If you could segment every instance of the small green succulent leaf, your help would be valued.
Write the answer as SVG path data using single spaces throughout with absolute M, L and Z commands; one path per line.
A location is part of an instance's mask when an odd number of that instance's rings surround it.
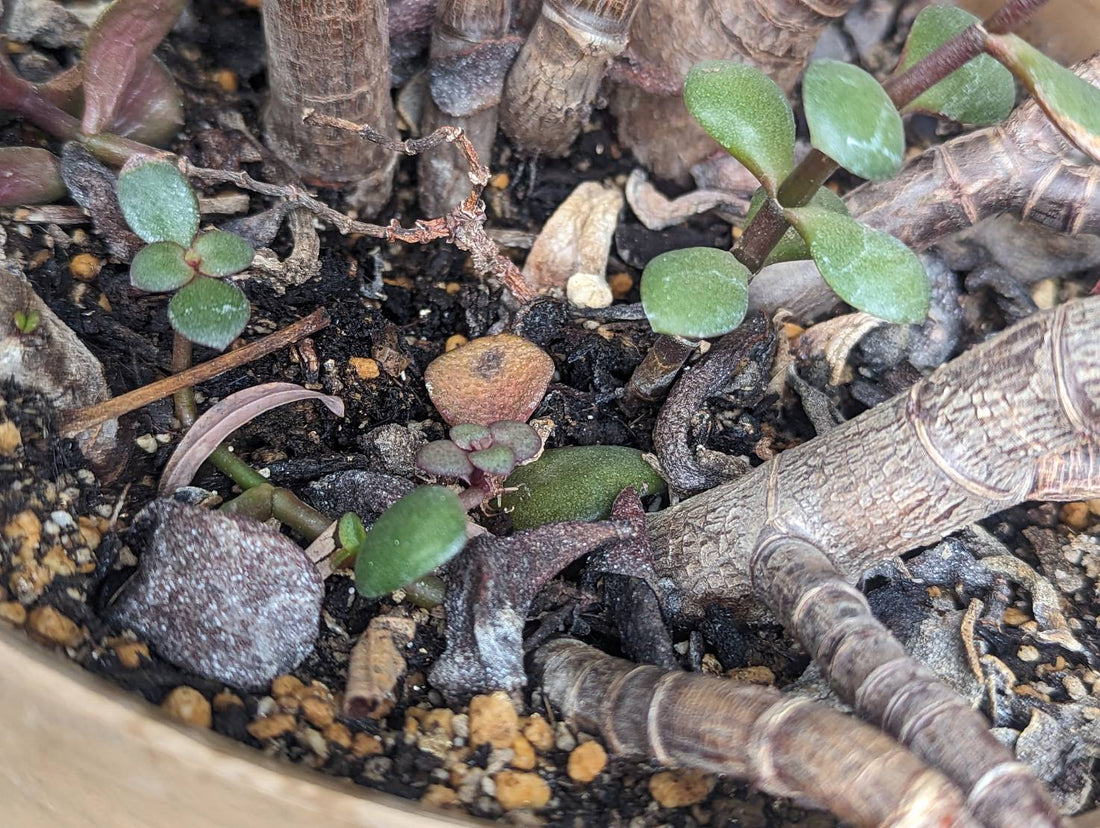
M 982 54 L 971 60 L 923 93 L 908 106 L 907 110 L 924 111 L 943 115 L 960 123 L 982 126 L 994 124 L 1006 118 L 1015 104 L 1015 84 L 1010 72 L 989 55 Z M 906 70 L 949 40 L 980 20 L 972 14 L 954 6 L 932 5 L 922 10 L 914 21 L 898 68 L 899 72 Z
M 178 291 L 169 302 L 168 317 L 172 328 L 191 342 L 223 351 L 244 329 L 250 316 L 250 303 L 240 289 L 232 283 L 197 275 L 193 280 Z
M 337 526 L 337 536 L 341 548 L 352 553 L 357 553 L 365 540 L 367 532 L 358 516 L 354 513 L 348 512 L 341 516 Z
M 195 270 L 185 261 L 185 249 L 174 242 L 153 242 L 143 248 L 135 255 L 130 268 L 130 280 L 134 287 L 147 292 L 163 292 L 175 290 L 189 283 L 196 275 Z
M 449 433 L 450 439 L 460 448 L 468 451 L 488 448 L 494 442 L 489 427 L 474 423 L 466 423 L 453 426 Z
M 788 261 L 807 260 L 812 257 L 805 242 L 795 229 L 790 227 L 765 259 L 764 266 Z M 821 186 L 811 198 L 810 204 L 848 216 L 848 210 L 844 201 L 830 189 Z M 762 188 L 756 191 L 750 203 L 744 223 L 746 228 L 759 210 L 768 196 Z
M 786 217 L 808 243 L 811 254 L 824 280 L 844 301 L 856 308 L 890 322 L 901 323 L 917 323 L 923 321 L 930 307 L 930 283 L 917 255 L 893 236 L 868 228 L 851 218 L 819 207 L 809 206 L 785 210 Z
M 665 490 L 666 483 L 643 458 L 642 453 L 635 449 L 617 446 L 583 446 L 546 450 L 537 461 L 517 468 L 506 480 L 502 508 L 509 513 L 515 530 L 522 530 L 548 523 L 575 520 L 597 520 L 607 518 L 615 499 L 624 488 L 632 485 L 644 496 Z
M 643 272 L 640 291 L 644 311 L 654 331 L 693 339 L 701 339 L 723 335 L 736 328 L 742 320 L 748 308 L 748 269 L 727 251 L 700 247 L 669 251 L 651 259 Z
M 441 440 L 428 443 L 419 449 L 416 455 L 416 466 L 432 474 L 444 477 L 468 480 L 474 469 L 465 450 L 451 440 Z
M 493 443 L 507 446 L 511 449 L 517 462 L 523 462 L 536 456 L 542 447 L 542 440 L 539 434 L 529 425 L 515 421 L 506 421 L 491 423 L 490 428 Z
M 188 252 L 188 260 L 203 274 L 214 277 L 224 277 L 241 272 L 251 264 L 254 256 L 254 249 L 248 241 L 233 233 L 220 230 L 213 230 L 198 235 L 192 243 Z
M 1023 83 L 1050 119 L 1075 146 L 1096 162 L 1100 164 L 1100 89 L 1054 61 L 1015 35 L 991 36 L 988 41 L 991 52 L 1007 66 Z
M 440 486 L 426 486 L 415 489 L 402 497 L 377 519 L 359 546 L 355 569 L 355 580 L 358 591 L 366 597 L 377 597 L 391 592 L 427 574 L 450 559 L 461 550 L 466 541 L 466 512 L 456 493 Z
M 900 115 L 883 88 L 865 71 L 853 65 L 831 60 L 819 60 L 811 63 L 803 79 L 803 101 L 812 144 L 817 149 L 857 176 L 872 180 L 891 178 L 900 169 L 904 155 L 904 129 Z
M 772 196 L 780 184 L 794 166 L 795 122 L 790 105 L 781 88 L 769 77 L 756 68 L 732 61 L 713 60 L 701 62 L 691 69 L 685 81 L 684 98 L 687 108 L 704 130 L 757 177 Z
M 128 162 L 120 172 L 118 184 L 118 197 L 123 214 L 131 229 L 147 243 L 170 241 L 186 248 L 190 245 L 199 226 L 199 213 L 197 199 L 184 177 L 175 166 L 165 161 L 138 158 Z
M 505 445 L 492 445 L 490 448 L 474 451 L 469 454 L 469 461 L 478 469 L 487 474 L 499 476 L 507 476 L 516 465 L 516 458 L 511 448 Z
M 35 309 L 27 311 L 16 311 L 13 315 L 13 321 L 16 328 L 22 335 L 28 335 L 34 332 L 39 326 L 41 319 L 39 311 Z

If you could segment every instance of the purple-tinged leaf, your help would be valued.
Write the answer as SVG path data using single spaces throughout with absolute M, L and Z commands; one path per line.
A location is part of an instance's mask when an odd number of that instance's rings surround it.
M 521 463 L 538 455 L 543 446 L 541 437 L 534 429 L 525 423 L 505 420 L 491 424 L 490 430 L 494 444 L 508 446 L 513 452 L 516 462 Z
M 492 445 L 493 439 L 489 429 L 482 425 L 473 423 L 465 423 L 453 427 L 449 434 L 451 440 L 463 450 L 478 450 L 487 448 Z
M 16 70 L 6 55 L 0 53 L 0 110 L 6 110 L 17 113 L 35 125 L 57 137 L 68 140 L 78 137 L 80 124 L 77 120 L 53 104 L 33 86 L 17 74 Z
M 177 84 L 164 64 L 154 57 L 147 60 L 138 66 L 134 78 L 123 93 L 109 129 L 115 134 L 156 147 L 163 147 L 169 144 L 183 124 L 183 100 Z
M 450 440 L 442 440 L 427 443 L 416 453 L 416 465 L 425 471 L 438 476 L 468 480 L 474 469 L 466 453 L 460 447 Z
M 512 449 L 505 445 L 495 445 L 489 448 L 469 453 L 469 460 L 474 466 L 487 474 L 502 476 L 508 475 L 516 465 L 516 459 Z
M 255 253 L 249 242 L 236 234 L 220 230 L 214 230 L 203 233 L 196 237 L 188 252 L 188 259 L 200 272 L 213 277 L 224 277 L 239 273 L 251 264 Z
M 196 275 L 194 270 L 185 259 L 185 251 L 181 246 L 173 242 L 156 242 L 145 247 L 136 254 L 131 264 L 130 279 L 132 286 L 146 292 L 163 292 L 175 290 L 190 282 Z
M 24 204 L 48 203 L 59 199 L 65 195 L 66 187 L 61 177 L 59 160 L 47 150 L 29 147 L 2 147 L 0 151 L 0 207 L 9 207 Z
M 85 81 L 85 107 L 82 126 L 85 133 L 94 134 L 107 130 L 111 125 L 129 88 L 152 55 L 155 48 L 171 29 L 187 0 L 116 0 L 100 16 L 89 33 L 84 52 Z
M 344 404 L 339 398 L 308 390 L 292 383 L 266 383 L 239 391 L 225 398 L 198 418 L 181 441 L 165 468 L 159 487 L 160 494 L 168 494 L 189 483 L 198 469 L 214 450 L 232 433 L 261 414 L 274 408 L 304 399 L 318 399 L 336 415 L 342 417 L 344 413 Z

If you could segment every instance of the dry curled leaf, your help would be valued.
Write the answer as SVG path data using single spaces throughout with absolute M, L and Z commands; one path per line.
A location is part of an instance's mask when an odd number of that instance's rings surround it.
M 266 383 L 231 394 L 200 417 L 191 427 L 166 465 L 159 488 L 160 494 L 169 494 L 176 489 L 189 483 L 200 466 L 221 443 L 234 431 L 261 414 L 276 407 L 305 399 L 319 399 L 336 415 L 343 417 L 344 405 L 339 398 L 308 390 L 292 383 Z

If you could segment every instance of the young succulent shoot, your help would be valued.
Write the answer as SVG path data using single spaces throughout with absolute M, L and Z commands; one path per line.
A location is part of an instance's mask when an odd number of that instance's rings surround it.
M 0 108 L 14 112 L 59 139 L 80 141 L 105 163 L 119 164 L 136 155 L 153 155 L 154 147 L 170 142 L 182 124 L 182 96 L 168 71 L 153 55 L 153 51 L 176 22 L 185 4 L 185 0 L 115 0 L 100 16 L 89 32 L 80 63 L 37 87 L 20 77 L 6 57 L 0 58 Z
M 246 240 L 232 233 L 216 230 L 199 233 L 199 215 L 197 199 L 184 177 L 174 165 L 162 160 L 135 159 L 125 165 L 119 177 L 118 196 L 124 217 L 131 228 L 147 245 L 136 254 L 131 265 L 131 284 L 138 289 L 150 292 L 175 292 L 168 306 L 169 321 L 175 331 L 191 342 L 223 351 L 243 330 L 250 316 L 250 304 L 241 289 L 224 278 L 245 270 L 252 262 L 254 250 Z
M 357 590 L 366 597 L 379 597 L 400 589 L 422 578 L 449 560 L 462 549 L 466 542 L 466 510 L 455 493 L 441 486 L 426 486 L 415 489 L 402 497 L 381 515 L 368 530 L 354 514 L 346 514 L 340 519 L 337 532 L 345 555 L 355 554 L 355 581 Z
M 545 451 L 535 462 L 517 468 L 505 481 L 505 493 L 501 500 L 503 509 L 510 515 L 515 530 L 525 530 L 548 523 L 567 521 L 589 521 L 607 519 L 618 494 L 627 487 L 634 487 L 642 497 L 664 492 L 666 484 L 638 450 L 619 446 L 578 446 Z
M 425 471 L 440 477 L 462 480 L 470 487 L 458 496 L 467 508 L 475 508 L 503 491 L 504 479 L 519 465 L 531 461 L 542 451 L 542 440 L 536 431 L 524 423 L 516 421 L 499 421 L 486 426 L 471 423 L 456 425 L 450 430 L 450 439 L 431 442 L 421 448 L 416 457 L 416 464 Z
M 33 309 L 29 311 L 16 311 L 13 315 L 13 320 L 16 330 L 23 335 L 31 335 L 38 327 L 41 320 L 40 313 Z

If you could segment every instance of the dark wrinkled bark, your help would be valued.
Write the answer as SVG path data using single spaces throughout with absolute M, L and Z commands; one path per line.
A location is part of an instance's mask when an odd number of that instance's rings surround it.
M 625 49 L 631 20 L 641 0 L 545 0 L 538 18 L 507 78 L 501 121 L 504 131 L 525 150 L 555 156 L 565 154 L 587 120 L 606 69 L 611 60 Z
M 308 182 L 333 186 L 356 184 L 356 200 L 365 212 L 375 213 L 389 199 L 396 157 L 384 147 L 363 142 L 356 134 L 302 122 L 307 110 L 370 125 L 387 136 L 397 135 L 390 94 L 389 43 L 387 33 L 387 9 L 384 0 L 263 0 L 263 16 L 268 58 L 269 101 L 265 116 L 266 135 L 269 146 Z
M 421 130 L 426 133 L 446 124 L 463 128 L 473 144 L 483 164 L 488 167 L 497 130 L 498 112 L 506 73 L 520 45 L 517 37 L 508 37 L 512 3 L 508 0 L 443 0 L 433 27 L 428 87 Z M 471 190 L 465 159 L 457 148 L 447 147 L 433 154 L 421 156 L 418 162 L 420 205 L 426 215 L 440 215 L 458 205 Z
M 880 731 L 835 711 L 770 688 L 632 663 L 611 657 L 575 640 L 561 639 L 543 646 L 536 655 L 536 669 L 541 673 L 544 690 L 552 702 L 579 727 L 601 733 L 613 754 L 654 757 L 663 764 L 697 768 L 745 780 L 769 793 L 808 801 L 827 808 L 851 824 L 866 826 L 975 826 L 958 790 L 948 780 Z
M 1100 496 L 1100 467 L 1095 450 L 1100 421 L 1100 297 L 1073 301 L 1023 322 L 942 367 L 902 395 L 774 459 L 733 482 L 719 486 L 651 517 L 655 568 L 683 591 L 681 610 L 697 616 L 709 602 L 729 605 L 756 616 L 762 611 L 749 579 L 749 562 L 758 537 L 765 528 L 802 537 L 828 550 L 831 561 L 844 576 L 853 580 L 877 561 L 934 541 L 974 521 L 1032 497 L 1075 499 Z

